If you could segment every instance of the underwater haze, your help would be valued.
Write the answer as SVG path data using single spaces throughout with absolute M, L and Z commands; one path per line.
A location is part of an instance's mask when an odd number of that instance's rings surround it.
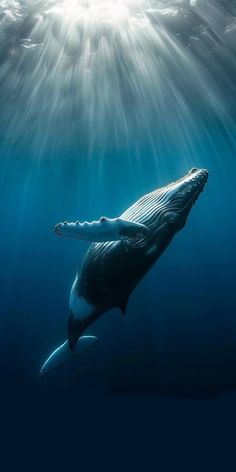
M 82 457 L 90 465 L 91 451 L 100 436 L 107 437 L 110 452 L 113 446 L 111 431 L 124 443 L 126 454 L 138 459 L 138 444 L 143 451 L 160 434 L 163 446 L 156 454 L 164 455 L 165 467 L 176 468 L 176 462 L 169 457 L 170 437 L 180 445 L 176 459 L 183 445 L 180 439 L 182 423 L 185 447 L 190 450 L 188 435 L 192 429 L 198 438 L 211 438 L 214 448 L 230 446 L 235 422 L 236 378 L 236 250 L 236 211 L 236 0 L 221 0 L 40 0 L 0 0 L 0 200 L 1 216 L 0 329 L 1 397 L 4 438 L 11 451 L 14 444 L 28 459 L 29 470 L 36 470 L 46 443 L 51 453 L 53 443 L 65 445 L 75 441 L 68 458 L 81 466 Z M 130 298 L 125 317 L 116 309 L 111 310 L 89 328 L 88 333 L 99 337 L 93 347 L 71 363 L 44 377 L 39 377 L 40 368 L 50 352 L 65 340 L 70 288 L 89 243 L 56 237 L 53 228 L 59 221 L 94 221 L 105 215 L 110 218 L 117 217 L 142 195 L 185 175 L 193 167 L 208 168 L 209 177 L 205 190 L 192 209 L 185 228 L 179 233 L 156 264 L 139 284 Z M 224 459 L 218 470 L 236 470 L 225 458 L 230 454 L 222 453 Z M 196 444 L 194 440 L 193 455 L 189 454 L 187 470 L 194 470 Z M 11 452 L 7 457 L 9 471 L 20 464 Z M 115 452 L 108 470 L 116 470 Z M 147 463 L 147 453 L 141 470 L 153 470 Z M 198 470 L 214 470 L 205 462 Z M 89 452 L 84 458 L 84 442 Z

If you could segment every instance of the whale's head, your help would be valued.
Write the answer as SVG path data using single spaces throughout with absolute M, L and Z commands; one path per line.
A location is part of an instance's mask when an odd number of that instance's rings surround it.
M 183 177 L 176 181 L 171 183 L 148 194 L 143 197 L 127 210 L 123 216 L 128 219 L 132 219 L 146 225 L 150 231 L 149 236 L 134 244 L 145 244 L 156 234 L 165 241 L 172 238 L 174 234 L 183 228 L 186 222 L 188 216 L 194 204 L 203 190 L 208 178 L 208 170 L 193 168 Z
M 208 178 L 208 171 L 205 169 L 192 168 L 185 176 L 176 181 L 171 183 L 164 187 L 153 192 L 153 201 L 155 204 L 154 218 L 153 223 L 157 225 L 167 222 L 171 224 L 176 225 L 176 229 L 181 229 L 185 224 L 191 209 L 197 200 L 203 190 Z M 156 215 L 156 221 L 154 220 Z

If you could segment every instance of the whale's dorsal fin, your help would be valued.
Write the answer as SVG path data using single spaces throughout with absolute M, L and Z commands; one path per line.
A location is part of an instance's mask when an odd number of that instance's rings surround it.
M 121 311 L 123 315 L 125 315 L 127 310 L 127 306 L 129 295 L 127 296 L 122 300 L 119 302 L 119 306 L 118 307 Z
M 103 242 L 125 240 L 138 237 L 142 237 L 148 233 L 149 229 L 143 224 L 131 221 L 121 218 L 110 219 L 103 216 L 99 221 L 85 222 L 81 223 L 80 221 L 59 223 L 55 227 L 55 231 L 57 235 L 93 242 Z

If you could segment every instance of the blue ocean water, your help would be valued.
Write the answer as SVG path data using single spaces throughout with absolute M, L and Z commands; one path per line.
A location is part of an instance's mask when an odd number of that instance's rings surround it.
M 69 447 L 68 464 L 78 461 L 92 467 L 93 458 L 111 460 L 110 470 L 122 467 L 123 454 L 134 462 L 123 466 L 132 470 L 135 460 L 139 461 L 138 447 L 143 448 L 143 469 L 156 469 L 154 461 L 148 466 L 149 450 L 156 449 L 165 470 L 170 470 L 184 458 L 189 470 L 209 470 L 216 457 L 220 470 L 234 470 L 231 461 L 228 466 L 224 451 L 231 447 L 236 385 L 235 200 L 236 151 L 235 128 L 236 107 L 235 2 L 120 2 L 43 2 L 40 6 L 27 2 L 3 2 L 1 6 L 0 137 L 1 169 L 0 179 L 1 233 L 1 299 L 1 401 L 4 420 L 3 436 L 28 460 L 29 471 L 40 466 L 37 457 L 47 462 L 46 468 L 53 468 L 60 456 L 58 449 Z M 192 167 L 203 167 L 209 169 L 209 181 L 191 213 L 186 226 L 175 238 L 158 262 L 140 283 L 130 298 L 126 316 L 114 309 L 105 315 L 87 331 L 98 337 L 98 342 L 80 358 L 44 378 L 38 377 L 40 367 L 52 350 L 65 340 L 70 287 L 88 247 L 88 243 L 56 237 L 52 229 L 57 222 L 67 220 L 96 220 L 102 215 L 116 217 L 142 195 L 184 175 Z M 197 464 L 199 441 L 203 457 L 209 455 L 203 466 Z M 105 441 L 96 456 L 92 457 L 93 447 Z M 115 461 L 117 440 L 122 452 Z M 53 452 L 55 462 L 48 464 L 46 458 Z M 222 449 L 222 464 L 214 448 Z M 9 464 L 17 463 L 17 459 L 8 455 Z

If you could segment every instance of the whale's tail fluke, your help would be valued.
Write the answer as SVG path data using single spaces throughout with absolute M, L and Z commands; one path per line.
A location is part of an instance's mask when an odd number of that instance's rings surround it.
M 81 336 L 78 341 L 73 351 L 70 349 L 68 341 L 66 341 L 52 352 L 52 353 L 47 359 L 43 365 L 40 371 L 40 376 L 47 374 L 51 371 L 61 366 L 80 354 L 94 343 L 98 339 L 94 336 Z

